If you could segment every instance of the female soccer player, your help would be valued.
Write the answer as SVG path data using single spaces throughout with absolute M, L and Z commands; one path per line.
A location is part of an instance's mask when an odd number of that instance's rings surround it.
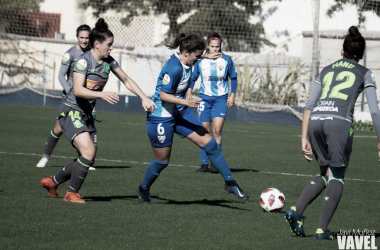
M 377 104 L 376 85 L 373 73 L 366 68 L 358 64 L 359 60 L 363 58 L 365 47 L 365 41 L 357 27 L 351 26 L 345 38 L 341 54 L 343 58 L 324 68 L 317 78 L 313 86 L 304 112 L 302 126 L 302 150 L 306 159 L 311 162 L 310 156 L 314 154 L 320 169 L 320 174 L 312 178 L 311 182 L 306 186 L 296 204 L 288 210 L 285 216 L 294 234 L 301 237 L 305 236 L 303 225 L 303 213 L 306 208 L 326 188 L 318 227 L 316 234 L 316 239 L 336 239 L 328 232 L 327 227 L 336 209 L 343 191 L 345 173 L 348 166 L 353 142 L 354 128 L 352 124 L 354 108 L 357 97 L 364 90 L 368 103 L 376 133 L 379 138 L 378 149 L 380 151 L 380 112 Z
M 90 49 L 89 46 L 89 35 L 91 31 L 90 27 L 85 24 L 79 26 L 76 31 L 76 35 L 78 43 L 69 49 L 64 55 L 62 60 L 58 78 L 60 83 L 63 88 L 63 97 L 61 103 L 62 104 L 66 95 L 72 87 L 73 69 L 78 57 Z M 48 137 L 45 148 L 43 156 L 36 166 L 39 167 L 45 167 L 48 161 L 53 150 L 59 139 L 62 134 L 62 130 L 57 119 L 55 126 L 51 131 Z M 67 75 L 67 79 L 66 81 L 65 75 Z
M 140 97 L 142 101 L 142 105 L 145 111 L 152 112 L 156 104 L 145 95 L 134 81 L 126 75 L 115 60 L 109 55 L 113 49 L 113 34 L 109 29 L 103 18 L 99 18 L 89 37 L 91 50 L 80 56 L 75 64 L 73 79 L 73 87 L 69 92 L 63 104 L 60 105 L 58 120 L 64 134 L 80 154 L 79 158 L 71 161 L 60 171 L 54 177 L 41 179 L 41 185 L 48 190 L 51 197 L 58 197 L 58 185 L 70 179 L 69 189 L 63 200 L 68 202 L 85 203 L 80 197 L 78 193 L 88 172 L 88 168 L 92 166 L 94 162 L 96 151 L 94 144 L 97 144 L 96 131 L 93 117 L 91 113 L 95 105 L 95 100 L 100 98 L 111 104 L 117 103 L 119 98 L 115 93 L 109 92 L 102 92 L 106 84 L 111 71 L 120 79 L 129 90 Z
M 161 70 L 157 82 L 156 91 L 152 98 L 157 106 L 153 113 L 147 115 L 147 131 L 153 150 L 155 159 L 148 167 L 142 184 L 138 188 L 137 195 L 141 203 L 148 204 L 152 204 L 149 189 L 160 173 L 169 163 L 174 133 L 177 133 L 181 138 L 186 137 L 199 146 L 204 149 L 211 161 L 221 173 L 225 181 L 225 190 L 229 193 L 233 193 L 239 198 L 247 200 L 248 196 L 240 189 L 235 180 L 231 177 L 231 172 L 223 155 L 218 149 L 216 142 L 207 131 L 191 109 L 188 107 L 197 107 L 201 100 L 199 97 L 191 100 L 186 99 L 186 93 L 191 82 L 192 71 L 191 67 L 200 59 L 205 47 L 205 43 L 201 37 L 197 35 L 191 35 L 179 34 L 172 44 L 165 45 L 171 49 L 175 49 L 179 46 L 179 53 L 174 53 Z
M 221 152 L 222 148 L 222 130 L 225 119 L 227 113 L 227 109 L 233 107 L 235 103 L 235 96 L 237 84 L 237 76 L 233 62 L 229 56 L 222 54 L 222 56 L 215 59 L 211 59 L 205 58 L 195 64 L 192 79 L 192 83 L 188 90 L 187 98 L 191 100 L 191 92 L 194 87 L 195 82 L 201 75 L 201 81 L 199 93 L 199 96 L 202 100 L 198 106 L 198 117 L 208 131 L 210 131 L 212 121 L 213 132 L 213 136 L 217 143 L 217 147 Z M 217 32 L 212 32 L 208 35 L 207 42 L 207 54 L 217 53 L 221 53 L 222 38 Z M 219 172 L 211 162 L 209 169 L 208 167 L 208 158 L 204 149 L 200 148 L 200 152 L 202 164 L 200 169 L 196 170 L 196 172 L 206 172 L 217 173 Z M 228 81 L 228 76 L 231 80 L 231 93 L 229 98 L 228 96 L 229 90 Z

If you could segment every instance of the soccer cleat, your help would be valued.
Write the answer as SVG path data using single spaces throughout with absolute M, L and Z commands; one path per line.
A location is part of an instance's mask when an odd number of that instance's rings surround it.
M 57 185 L 56 187 L 52 180 L 52 176 L 49 177 L 51 178 L 45 178 L 41 180 L 41 186 L 42 184 L 43 188 L 46 188 L 50 196 L 54 198 L 58 197 L 59 189 Z
M 305 217 L 296 213 L 296 207 L 294 206 L 292 206 L 287 212 L 285 215 L 285 218 L 290 225 L 291 231 L 297 236 L 301 237 L 305 237 L 305 235 L 303 227 Z
M 95 170 L 97 169 L 93 167 L 89 167 L 89 170 Z
M 145 190 L 139 186 L 137 190 L 137 195 L 139 199 L 140 203 L 145 204 L 150 204 L 150 205 L 152 204 L 150 195 L 149 190 Z
M 63 201 L 75 203 L 87 203 L 82 199 L 81 199 L 79 194 L 78 193 L 68 192 L 68 190 L 64 198 L 63 197 Z
M 249 196 L 243 192 L 241 188 L 240 188 L 236 182 L 237 181 L 231 181 L 227 184 L 226 182 L 224 187 L 225 191 L 229 194 L 232 193 L 236 195 L 236 197 L 240 199 L 247 200 L 249 199 Z
M 210 173 L 215 173 L 215 174 L 219 173 L 219 171 L 211 162 L 209 170 Z
M 209 170 L 208 168 L 208 164 L 204 164 L 200 167 L 202 168 L 197 169 L 196 172 L 208 172 Z
M 326 232 L 323 232 L 323 230 L 319 228 L 316 231 L 316 239 L 321 240 L 334 240 L 337 238 L 335 237 L 330 234 L 329 230 L 326 230 Z
M 41 167 L 39 168 L 45 167 L 47 163 L 49 160 L 49 155 L 43 155 L 43 156 L 36 166 L 37 167 Z

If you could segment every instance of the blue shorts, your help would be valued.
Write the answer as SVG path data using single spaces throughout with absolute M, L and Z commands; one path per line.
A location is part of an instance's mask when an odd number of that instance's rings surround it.
M 189 108 L 185 107 L 182 111 L 180 115 L 173 117 L 162 117 L 154 116 L 149 114 L 147 117 L 147 132 L 152 146 L 161 148 L 162 147 L 170 147 L 173 143 L 173 137 L 174 133 L 178 134 L 181 138 L 186 137 L 199 129 L 203 127 L 203 125 L 196 116 L 193 111 Z
M 202 100 L 198 106 L 197 110 L 198 114 L 198 117 L 201 122 L 211 122 L 213 118 L 218 117 L 225 119 L 227 112 L 228 107 L 227 104 L 228 94 L 221 96 L 208 96 L 200 93 L 199 97 L 203 99 Z

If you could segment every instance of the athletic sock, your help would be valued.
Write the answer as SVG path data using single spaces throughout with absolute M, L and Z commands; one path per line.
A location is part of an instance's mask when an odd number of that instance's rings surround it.
M 145 190 L 149 190 L 151 186 L 160 174 L 160 172 L 170 163 L 168 162 L 162 162 L 155 159 L 148 167 L 145 174 L 144 179 L 141 185 L 141 188 Z
M 203 148 L 199 148 L 200 150 L 201 159 L 202 165 L 208 165 L 208 158 L 207 154 Z
M 334 179 L 334 180 L 329 181 L 328 185 L 325 192 L 324 197 L 318 228 L 321 228 L 325 233 L 327 229 L 328 224 L 331 220 L 334 213 L 335 212 L 341 197 L 342 196 L 343 188 L 344 183 L 339 180 Z
M 73 159 L 75 160 L 70 161 L 66 166 L 55 175 L 52 179 L 53 182 L 56 186 L 61 184 L 65 182 L 71 178 L 71 174 L 74 164 L 77 160 L 78 159 Z
M 46 145 L 44 150 L 44 154 L 50 156 L 52 152 L 60 137 L 60 135 L 55 134 L 53 130 L 52 130 L 49 135 L 47 139 Z
M 217 144 L 214 138 L 212 138 L 212 139 L 204 148 L 205 152 L 207 153 L 208 157 L 213 164 L 219 171 L 222 175 L 225 181 L 232 181 L 234 180 L 231 175 L 231 172 L 224 156 L 221 151 L 218 150 L 217 145 Z
M 82 185 L 85 179 L 88 172 L 88 168 L 92 166 L 94 162 L 86 159 L 82 156 L 80 157 L 79 157 L 77 161 L 74 163 L 71 175 L 71 179 L 69 187 L 69 192 L 78 193 L 78 192 Z
M 222 151 L 222 143 L 218 144 L 217 143 L 217 147 L 219 151 Z
M 307 206 L 313 202 L 327 186 L 328 178 L 328 176 L 316 175 L 318 176 L 314 176 L 308 185 L 306 186 L 298 200 L 295 206 L 296 206 L 296 210 L 297 214 L 302 215 Z

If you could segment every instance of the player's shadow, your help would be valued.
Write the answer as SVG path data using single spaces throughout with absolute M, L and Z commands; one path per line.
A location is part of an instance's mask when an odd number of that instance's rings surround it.
M 153 204 L 155 199 L 156 200 L 166 201 L 166 204 L 173 205 L 192 205 L 196 204 L 201 205 L 205 205 L 216 206 L 245 211 L 249 211 L 251 210 L 243 209 L 227 205 L 224 203 L 230 203 L 232 204 L 236 202 L 224 200 L 207 200 L 207 199 L 191 201 L 179 201 L 162 198 L 161 198 L 157 196 L 151 196 L 152 200 L 153 198 Z M 133 196 L 85 196 L 82 198 L 86 201 L 103 202 L 110 202 L 113 200 L 129 200 L 138 201 L 138 199 L 136 195 L 131 195 Z
M 94 165 L 96 166 L 92 166 L 96 169 L 123 169 L 132 168 L 129 166 L 100 166 Z M 62 168 L 65 166 L 52 166 L 50 167 L 58 168 Z
M 231 170 L 230 168 L 231 172 L 260 172 L 258 170 L 248 169 L 239 169 L 233 168 L 235 169 L 231 168 Z
M 277 214 L 284 214 L 287 212 L 283 211 L 279 211 L 277 212 L 271 212 L 269 213 Z M 262 210 L 263 213 L 268 213 L 268 212 L 263 209 Z

